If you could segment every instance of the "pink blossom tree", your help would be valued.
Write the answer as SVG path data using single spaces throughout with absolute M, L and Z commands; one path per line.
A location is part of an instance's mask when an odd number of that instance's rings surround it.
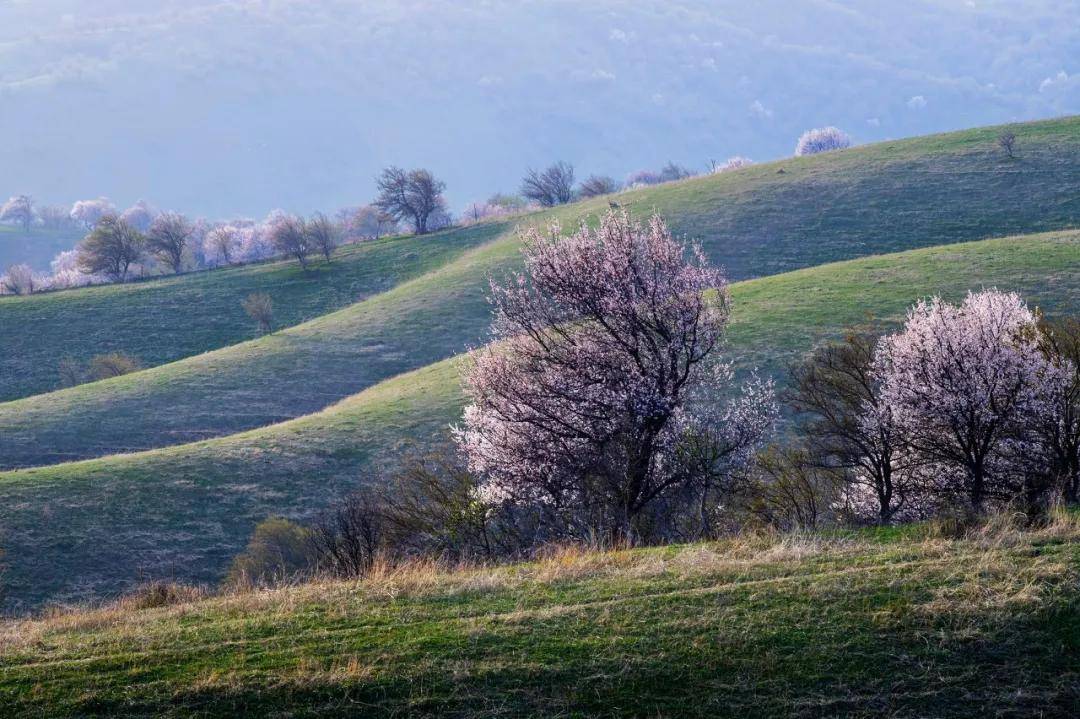
M 807 130 L 798 139 L 795 151 L 795 156 L 804 156 L 848 148 L 852 143 L 851 138 L 841 130 L 833 126 Z
M 881 400 L 905 435 L 909 448 L 933 468 L 941 493 L 963 497 L 974 512 L 981 512 L 988 501 L 1008 501 L 1024 490 L 1024 470 L 1017 467 L 1015 461 L 1034 455 L 1038 443 L 1032 429 L 1037 419 L 1049 411 L 1046 399 L 1065 378 L 1041 351 L 1036 317 L 1019 295 L 991 289 L 970 294 L 958 307 L 935 298 L 915 304 L 902 331 L 881 338 L 874 357 L 874 373 L 881 386 Z
M 493 333 L 499 342 L 474 353 L 464 381 L 471 401 L 456 437 L 471 469 L 484 477 L 481 494 L 485 501 L 532 504 L 575 514 L 590 527 L 630 541 L 644 532 L 641 520 L 650 508 L 681 493 L 712 491 L 764 434 L 774 411 L 771 383 L 750 383 L 740 399 L 711 411 L 689 401 L 697 394 L 712 399 L 730 383 L 730 372 L 713 361 L 729 315 L 726 283 L 720 271 L 710 267 L 698 248 L 688 249 L 674 240 L 659 215 L 642 226 L 623 213 L 608 213 L 595 231 L 585 226 L 566 239 L 556 224 L 546 236 L 533 228 L 524 234 L 525 272 L 513 275 L 507 285 L 492 283 Z

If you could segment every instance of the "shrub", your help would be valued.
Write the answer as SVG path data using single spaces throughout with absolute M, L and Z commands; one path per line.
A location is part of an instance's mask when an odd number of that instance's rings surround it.
M 262 292 L 258 292 L 250 294 L 241 301 L 241 306 L 248 315 L 250 317 L 258 323 L 261 330 L 266 333 L 272 332 L 273 312 L 273 307 L 271 298 L 269 294 Z
M 753 478 L 747 491 L 749 498 L 748 508 L 755 517 L 769 525 L 784 531 L 796 529 L 816 529 L 820 522 L 830 517 L 837 500 L 840 486 L 838 473 L 816 465 L 809 453 L 802 449 L 793 448 L 781 449 L 772 447 L 758 455 Z
M 37 287 L 33 271 L 27 264 L 18 264 L 9 267 L 7 273 L 0 279 L 4 290 L 13 294 L 22 295 L 28 295 L 33 293 Z
M 801 135 L 797 143 L 795 151 L 795 156 L 803 156 L 816 154 L 848 148 L 852 143 L 850 138 L 847 134 L 835 127 L 831 126 L 808 130 Z
M 592 175 L 581 183 L 579 191 L 579 195 L 584 198 L 588 198 L 600 196 L 616 192 L 620 189 L 617 181 L 608 176 L 604 176 Z
M 314 570 L 316 563 L 316 553 L 312 541 L 313 534 L 311 530 L 287 519 L 274 517 L 262 521 L 255 528 L 245 550 L 234 558 L 225 581 L 226 585 L 233 587 L 268 586 L 308 574 Z
M 735 156 L 728 159 L 724 162 L 713 167 L 713 173 L 720 173 L 738 170 L 755 164 L 751 159 L 740 156 Z
M 71 357 L 67 357 L 60 360 L 58 367 L 58 371 L 62 386 L 69 387 L 81 384 L 84 380 L 83 368 L 78 361 Z
M 114 352 L 95 356 L 90 361 L 87 374 L 90 381 L 95 381 L 120 376 L 141 369 L 139 361 L 135 358 L 122 352 Z
M 142 610 L 172 606 L 198 600 L 204 598 L 207 594 L 205 589 L 171 581 L 157 580 L 139 586 L 122 596 L 116 603 L 119 607 L 129 610 Z

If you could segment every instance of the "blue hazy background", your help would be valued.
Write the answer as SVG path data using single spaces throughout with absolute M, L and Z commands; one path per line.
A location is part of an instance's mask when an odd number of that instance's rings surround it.
M 306 213 L 370 201 L 377 170 L 388 163 L 428 167 L 447 181 L 452 210 L 499 190 L 516 191 L 523 169 L 563 158 L 575 164 L 579 177 L 595 172 L 617 176 L 672 160 L 696 169 L 738 153 L 760 161 L 790 154 L 801 130 L 834 123 L 859 142 L 1080 112 L 1080 7 L 1076 1 L 883 0 L 618 0 L 503 2 L 219 0 L 0 0 L 0 194 L 30 193 L 42 204 L 107 195 L 122 208 L 141 197 L 159 206 L 210 217 L 263 216 L 271 207 Z

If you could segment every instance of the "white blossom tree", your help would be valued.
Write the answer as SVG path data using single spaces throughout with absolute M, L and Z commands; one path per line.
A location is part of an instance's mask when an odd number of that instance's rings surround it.
M 122 212 L 120 218 L 139 231 L 147 233 L 155 219 L 160 213 L 144 200 L 140 199 L 133 205 Z
M 0 208 L 0 221 L 5 221 L 16 222 L 22 226 L 24 231 L 28 231 L 35 218 L 34 203 L 33 198 L 27 195 L 20 195 L 9 198 Z
M 753 160 L 742 156 L 733 156 L 725 161 L 714 166 L 713 173 L 720 173 L 738 170 L 755 164 Z
M 115 206 L 106 198 L 102 197 L 94 200 L 85 200 L 77 201 L 72 207 L 70 215 L 73 220 L 82 224 L 88 229 L 92 229 L 102 217 L 116 212 Z
M 1031 430 L 1037 419 L 1050 411 L 1046 399 L 1065 378 L 1041 351 L 1036 317 L 1019 295 L 990 289 L 971 294 L 957 307 L 936 297 L 914 305 L 902 330 L 881 339 L 874 355 L 874 373 L 881 386 L 881 401 L 904 432 L 910 450 L 932 467 L 941 493 L 964 498 L 972 511 L 981 512 L 989 501 L 1008 501 L 1024 491 L 1025 469 L 1016 467 L 1016 460 L 1034 456 L 1038 441 Z
M 741 398 L 717 410 L 689 400 L 697 394 L 712 399 L 730 383 L 730 373 L 714 361 L 728 317 L 727 285 L 721 273 L 709 265 L 699 250 L 676 243 L 659 215 L 642 227 L 624 213 L 608 213 L 595 231 L 585 226 L 566 239 L 556 224 L 547 236 L 534 229 L 524 235 L 525 272 L 514 275 L 506 285 L 492 283 L 493 333 L 499 342 L 475 353 L 465 383 L 471 400 L 456 436 L 472 470 L 484 476 L 481 495 L 490 502 L 533 503 L 589 516 L 589 527 L 630 541 L 644 532 L 640 520 L 653 505 L 684 492 L 713 490 L 762 438 L 774 411 L 771 383 L 750 383 Z
M 798 140 L 795 151 L 795 156 L 803 156 L 843 149 L 850 147 L 852 142 L 848 135 L 834 126 L 810 129 L 803 133 Z
M 31 267 L 25 264 L 17 264 L 9 267 L 6 273 L 0 279 L 0 289 L 12 294 L 23 295 L 30 295 L 37 289 L 41 287 L 42 283 L 33 271 Z

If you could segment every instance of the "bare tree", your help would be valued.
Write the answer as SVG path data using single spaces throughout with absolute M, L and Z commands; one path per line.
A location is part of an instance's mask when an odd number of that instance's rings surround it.
M 810 451 L 809 456 L 820 466 L 839 470 L 846 482 L 857 487 L 855 494 L 869 493 L 873 500 L 877 523 L 887 524 L 915 498 L 917 477 L 910 453 L 904 454 L 904 435 L 880 399 L 879 383 L 871 370 L 877 338 L 867 331 L 853 330 L 848 332 L 843 342 L 828 344 L 816 350 L 808 360 L 792 369 L 792 382 L 787 397 L 800 419 L 799 426 Z
M 582 182 L 579 188 L 579 195 L 584 198 L 589 198 L 613 193 L 619 191 L 619 186 L 616 180 L 608 176 L 604 176 L 592 175 Z
M 349 495 L 335 507 L 321 517 L 312 531 L 311 540 L 320 570 L 341 577 L 362 577 L 369 572 L 383 547 L 386 528 L 383 507 L 370 491 L 360 491 Z
M 74 386 L 80 384 L 84 381 L 84 376 L 83 369 L 77 360 L 72 357 L 66 357 L 61 359 L 58 365 L 58 372 L 62 386 L 67 387 Z
M 320 252 L 327 262 L 331 262 L 331 256 L 338 245 L 338 230 L 328 218 L 321 213 L 317 213 L 306 223 L 307 243 L 311 248 Z
M 541 172 L 532 169 L 528 170 L 522 182 L 521 194 L 526 198 L 534 201 L 545 207 L 549 207 L 570 202 L 573 198 L 574 172 L 573 166 L 565 162 L 559 161 Z
M 758 455 L 755 467 L 754 481 L 749 490 L 749 508 L 751 513 L 780 530 L 815 529 L 836 501 L 838 490 L 837 475 L 822 467 L 805 450 L 794 448 L 780 449 L 772 447 Z
M 86 274 L 103 274 L 117 281 L 124 281 L 131 265 L 143 257 L 145 246 L 145 237 L 135 229 L 112 213 L 102 217 L 88 236 L 84 238 L 77 247 L 77 261 L 80 270 Z
M 168 265 L 177 274 L 181 272 L 186 249 L 195 229 L 184 215 L 173 212 L 167 212 L 159 215 L 151 222 L 147 236 L 147 248 L 162 262 Z
M 377 180 L 379 195 L 374 205 L 397 221 L 408 221 L 412 223 L 416 234 L 426 234 L 429 230 L 429 220 L 440 210 L 445 211 L 445 200 L 442 193 L 445 189 L 445 183 L 436 179 L 427 169 L 416 169 L 408 171 L 393 166 L 385 169 Z
M 1065 320 L 1042 323 L 1041 340 L 1043 350 L 1049 360 L 1061 371 L 1064 381 L 1050 393 L 1048 400 L 1050 411 L 1040 417 L 1036 425 L 1042 457 L 1042 463 L 1048 471 L 1050 481 L 1059 486 L 1066 504 L 1076 504 L 1080 499 L 1080 319 L 1071 318 Z
M 248 295 L 241 301 L 241 305 L 250 318 L 258 322 L 261 330 L 267 333 L 272 332 L 273 312 L 273 307 L 271 298 L 269 294 L 262 292 L 257 292 Z
M 669 161 L 660 171 L 659 175 L 662 182 L 668 182 L 686 179 L 694 175 L 690 170 L 671 161 Z
M 300 218 L 285 216 L 275 223 L 270 230 L 270 240 L 276 251 L 282 254 L 294 257 L 298 260 L 303 270 L 307 269 L 307 259 L 313 248 L 310 244 L 305 222 Z
M 998 138 L 998 144 L 1006 153 L 1009 158 L 1015 158 L 1014 152 L 1017 139 L 1016 134 L 1011 131 L 1003 131 Z
M 52 230 L 66 229 L 74 226 L 74 222 L 70 216 L 70 208 L 64 206 L 48 205 L 40 208 L 38 214 L 44 228 Z

